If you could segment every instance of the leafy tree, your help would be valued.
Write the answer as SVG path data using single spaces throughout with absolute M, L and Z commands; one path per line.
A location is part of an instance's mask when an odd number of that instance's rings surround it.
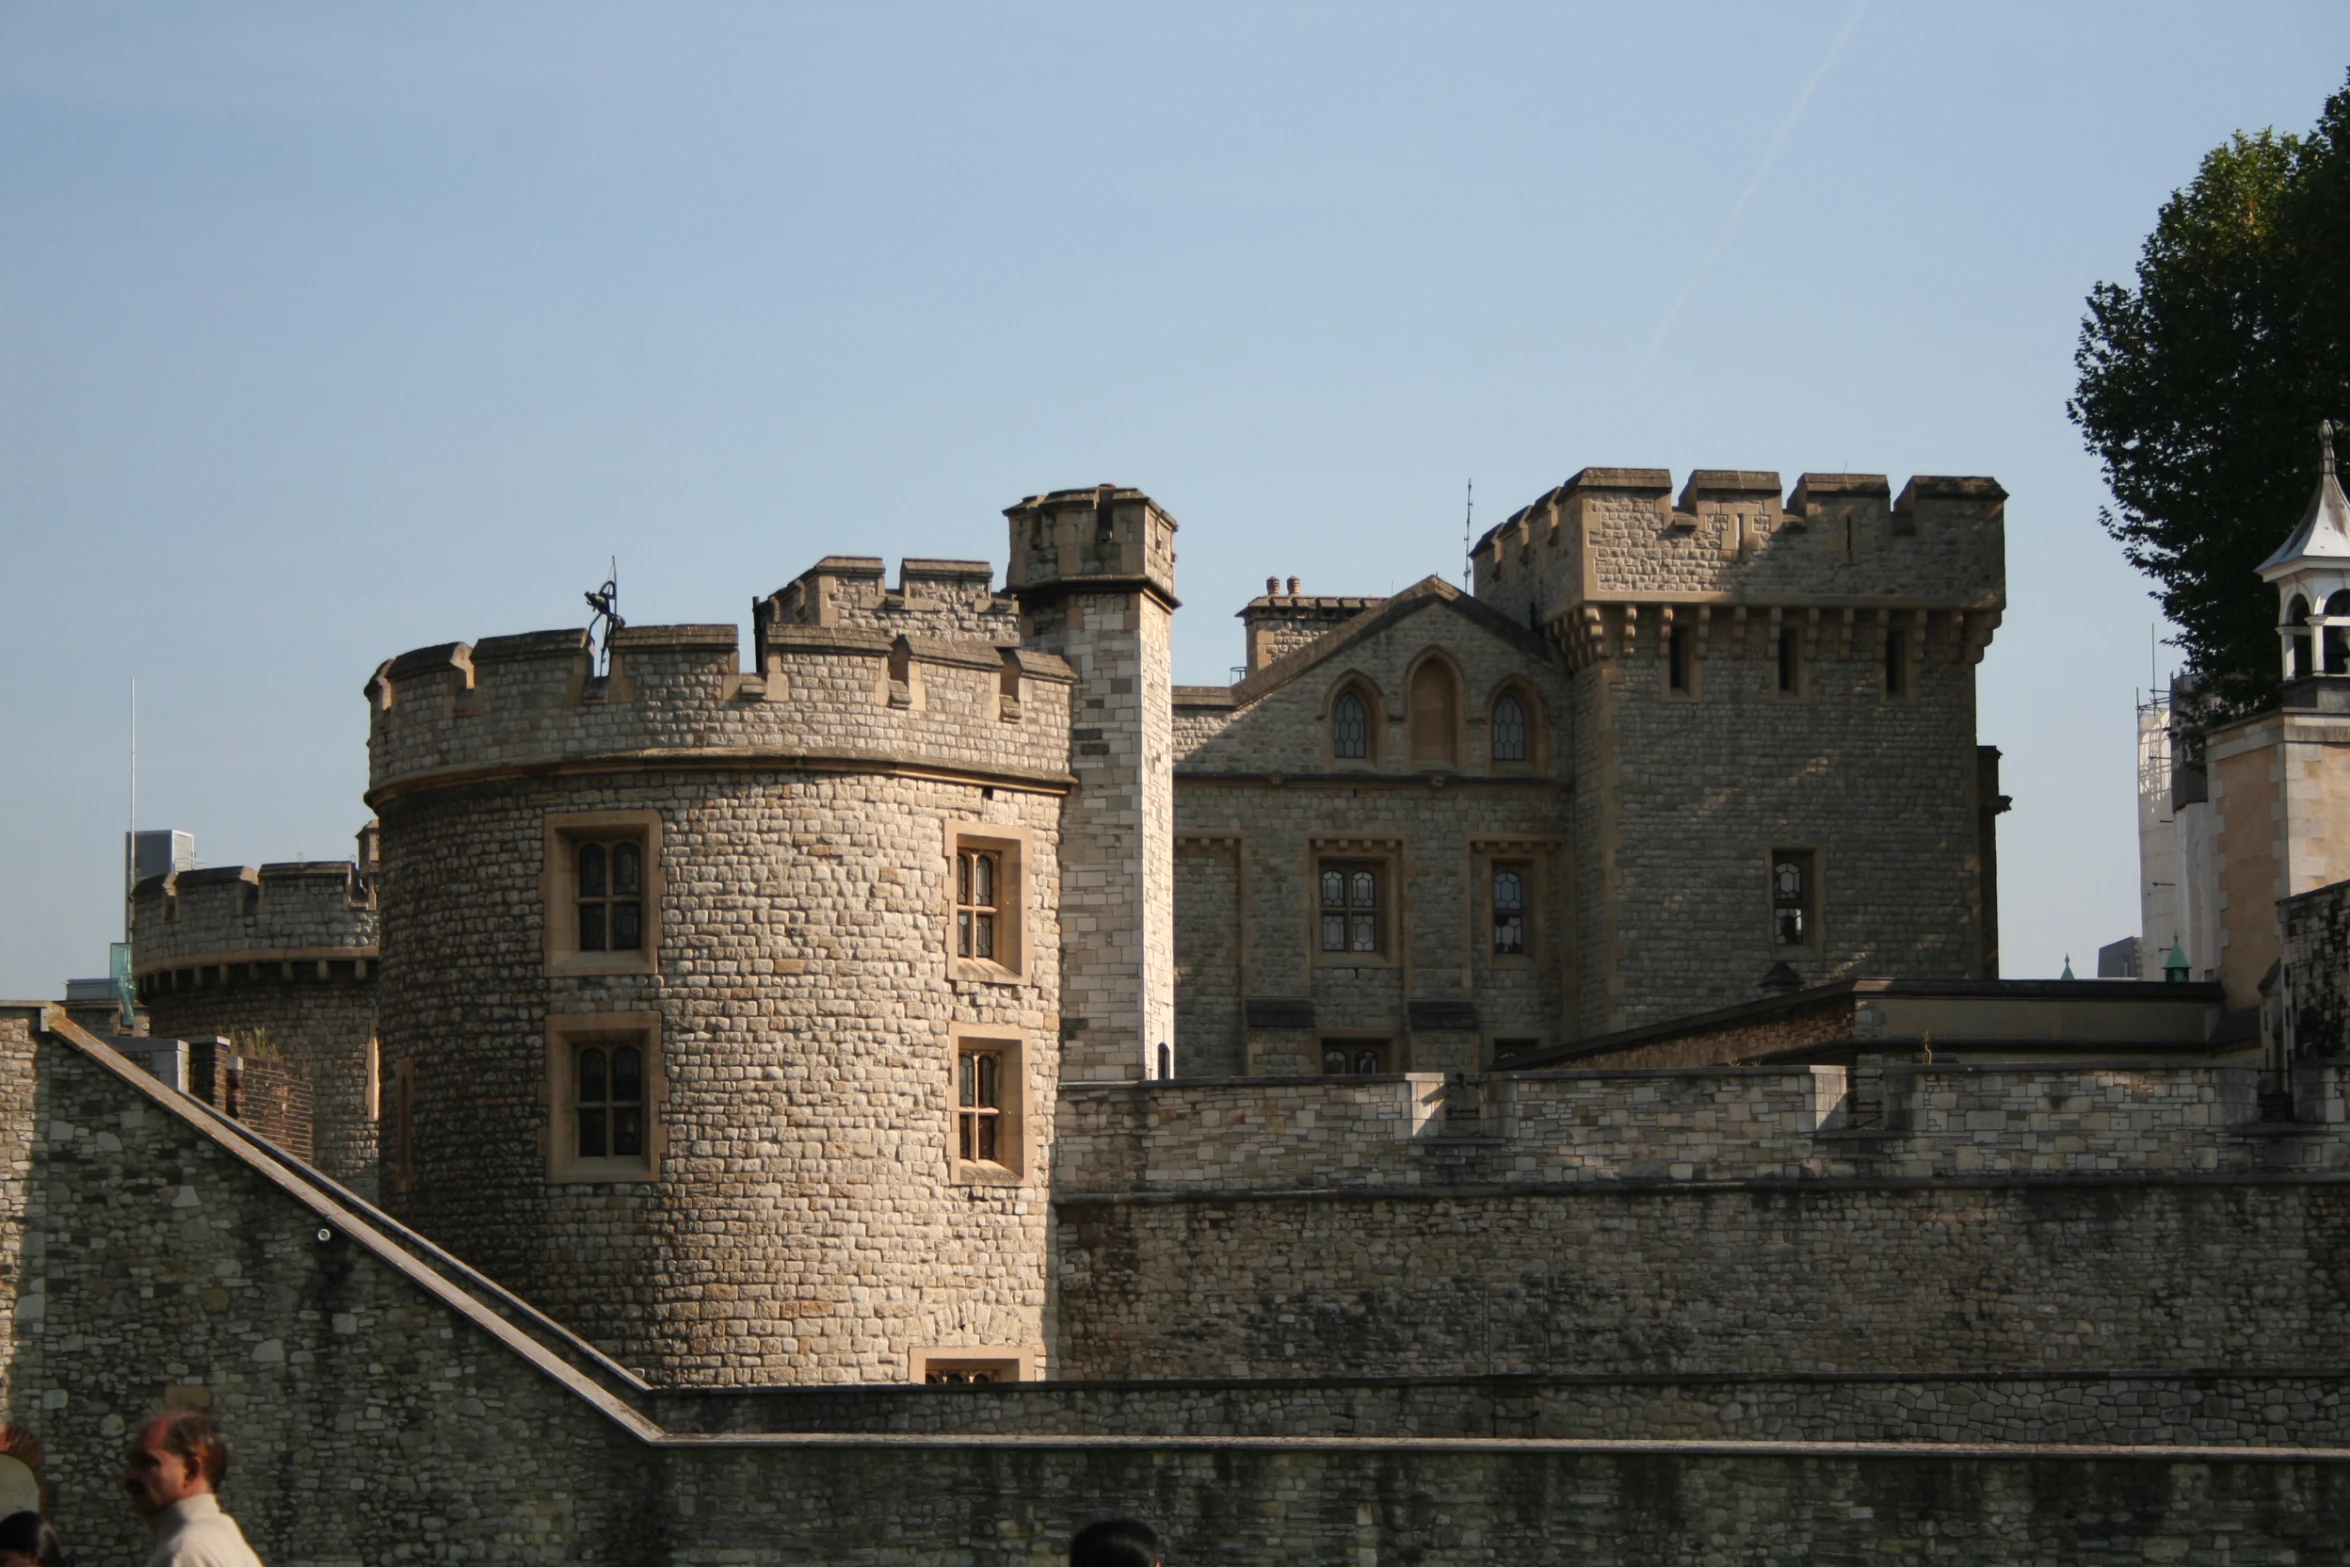
M 2067 411 L 2101 462 L 2117 506 L 2099 517 L 2133 565 L 2153 577 L 2190 669 L 2221 708 L 2241 712 L 2273 702 L 2279 679 L 2274 600 L 2254 572 L 2297 520 L 2316 481 L 2318 421 L 2350 415 L 2350 85 L 2330 98 L 2310 135 L 2242 134 L 2206 155 L 2194 181 L 2165 204 L 2138 263 L 2136 286 L 2101 282 L 2090 295 L 2075 360 L 2080 379 Z

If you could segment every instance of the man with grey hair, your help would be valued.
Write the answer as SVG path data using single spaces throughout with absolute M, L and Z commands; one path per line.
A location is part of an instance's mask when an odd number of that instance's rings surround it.
M 173 1408 L 148 1421 L 126 1453 L 125 1483 L 133 1510 L 148 1521 L 156 1539 L 147 1567 L 263 1567 L 232 1518 L 220 1509 L 215 1492 L 229 1465 L 225 1438 L 208 1413 L 192 1408 Z

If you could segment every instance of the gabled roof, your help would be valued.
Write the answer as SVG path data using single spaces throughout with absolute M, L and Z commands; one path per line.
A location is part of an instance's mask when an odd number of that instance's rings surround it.
M 2333 440 L 2334 428 L 2330 421 L 2321 424 L 2321 472 L 2317 488 L 2300 522 L 2284 543 L 2257 569 L 2263 580 L 2273 582 L 2306 563 L 2350 563 L 2350 498 L 2346 496 L 2337 476 Z
M 1244 707 L 1283 687 L 1306 672 L 1413 615 L 1435 608 L 1447 608 L 1529 655 L 1564 669 L 1564 653 L 1547 639 L 1433 574 L 1388 598 L 1327 633 L 1264 666 L 1231 688 L 1234 705 Z

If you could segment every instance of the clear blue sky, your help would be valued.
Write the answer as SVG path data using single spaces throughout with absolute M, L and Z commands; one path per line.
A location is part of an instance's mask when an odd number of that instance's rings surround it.
M 2007 751 L 2003 908 L 2008 973 L 2047 974 L 2135 927 L 2132 698 L 2148 681 L 2151 601 L 2094 522 L 2104 492 L 2062 411 L 2083 294 L 2130 269 L 2159 204 L 2235 128 L 2305 128 L 2350 63 L 2350 6 L 2325 3 L 1852 3 L 1513 5 L 40 5 L 0 4 L 0 719 L 0 995 L 41 996 L 102 965 L 117 924 L 127 686 L 141 684 L 141 822 L 192 830 L 206 864 L 343 855 L 364 817 L 364 681 L 379 659 L 413 646 L 582 621 L 581 595 L 616 553 L 634 621 L 726 621 L 826 552 L 1003 556 L 999 509 L 1029 491 L 1109 480 L 1146 487 L 1182 521 L 1178 679 L 1219 681 L 1240 652 L 1232 611 L 1272 573 L 1330 592 L 1377 592 L 1459 566 L 1463 480 L 1489 523 L 1585 464 L 1992 473 L 2008 486 L 2010 610 L 1981 673 L 1981 737 Z

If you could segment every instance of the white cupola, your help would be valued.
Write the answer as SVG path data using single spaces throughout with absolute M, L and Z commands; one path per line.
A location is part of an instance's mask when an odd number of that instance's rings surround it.
M 2300 522 L 2284 543 L 2257 569 L 2263 581 L 2274 584 L 2279 592 L 2282 671 L 2287 680 L 2314 674 L 2350 674 L 2350 502 L 2339 482 L 2333 443 L 2334 427 L 2330 420 L 2320 425 L 2321 469 L 2317 488 Z

